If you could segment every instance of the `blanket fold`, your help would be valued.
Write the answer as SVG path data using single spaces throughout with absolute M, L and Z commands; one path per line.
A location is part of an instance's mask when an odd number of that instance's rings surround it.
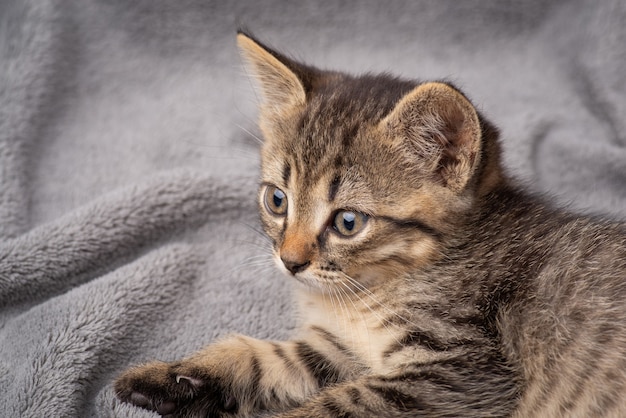
M 251 206 L 243 197 L 249 195 L 254 183 L 254 179 L 232 179 L 225 185 L 215 178 L 199 173 L 186 172 L 163 174 L 145 183 L 112 193 L 50 224 L 42 225 L 17 238 L 4 242 L 0 247 L 0 307 L 24 301 L 42 298 L 79 284 L 86 273 L 104 269 L 117 259 L 127 257 L 168 234 L 206 222 L 211 216 L 218 217 L 226 212 L 238 213 Z

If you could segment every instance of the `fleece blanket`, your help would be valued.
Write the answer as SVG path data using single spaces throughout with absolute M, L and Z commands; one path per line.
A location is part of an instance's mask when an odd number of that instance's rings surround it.
M 235 29 L 242 24 L 263 40 L 315 65 L 358 73 L 385 71 L 420 79 L 448 79 L 458 84 L 502 131 L 505 162 L 510 172 L 538 191 L 555 194 L 557 200 L 575 210 L 621 218 L 626 215 L 626 4 L 623 0 L 417 1 L 358 0 L 302 2 L 285 1 L 149 0 L 0 0 L 0 417 L 149 417 L 153 414 L 117 402 L 110 382 L 129 365 L 152 359 L 175 360 L 228 333 L 241 332 L 260 338 L 286 338 L 297 324 L 289 295 L 289 279 L 277 274 L 258 223 L 255 199 L 259 136 L 255 123 L 258 99 L 235 48 Z

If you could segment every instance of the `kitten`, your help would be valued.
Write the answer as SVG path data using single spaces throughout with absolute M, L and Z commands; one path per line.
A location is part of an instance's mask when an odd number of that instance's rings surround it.
M 129 369 L 115 383 L 116 394 L 124 401 L 171 416 L 250 416 L 266 413 L 283 417 L 485 417 L 489 416 L 554 417 L 626 416 L 626 224 L 582 217 L 564 212 L 521 190 L 501 170 L 497 130 L 479 114 L 467 98 L 452 85 L 440 82 L 418 83 L 384 75 L 355 77 L 337 72 L 324 71 L 295 62 L 244 33 L 238 33 L 238 46 L 258 79 L 263 95 L 260 123 L 264 138 L 259 206 L 263 227 L 272 241 L 275 257 L 281 269 L 302 285 L 297 292 L 304 320 L 301 335 L 288 342 L 264 341 L 237 335 L 218 342 L 176 363 L 155 362 Z

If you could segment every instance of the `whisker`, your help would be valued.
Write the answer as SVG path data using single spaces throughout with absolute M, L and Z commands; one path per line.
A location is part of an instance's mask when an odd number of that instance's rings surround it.
M 237 268 L 258 267 L 274 267 L 273 263 L 266 262 L 268 261 L 266 260 L 253 260 L 253 261 L 242 263 L 236 266 Z
M 356 306 L 353 299 L 348 295 L 347 291 L 358 297 L 352 290 L 342 280 L 338 282 L 346 289 L 342 289 L 340 286 L 338 289 L 339 290 L 346 295 L 346 296 L 350 301 L 354 309 L 354 311 L 358 313 L 364 325 L 367 334 L 368 346 L 371 346 L 371 336 L 370 336 L 368 323 L 364 315 Z M 369 349 L 368 354 L 370 362 L 372 361 L 371 355 L 373 355 Z
M 251 224 L 243 222 L 240 224 L 255 234 L 247 239 L 238 239 L 234 240 L 236 244 L 243 244 L 250 245 L 254 248 L 259 248 L 265 253 L 272 254 L 272 242 L 270 238 L 262 231 L 257 228 Z M 232 248 L 235 249 L 235 247 Z
M 328 284 L 325 284 L 326 289 L 329 292 L 323 292 L 323 298 L 325 299 L 327 293 L 331 304 L 336 326 L 339 328 L 339 319 L 338 315 L 337 308 L 334 301 L 334 296 L 332 287 Z
M 244 274 L 238 277 L 236 282 L 234 284 L 237 286 L 241 286 L 250 281 L 257 280 L 259 276 L 264 277 L 271 277 L 277 274 L 273 266 L 267 265 L 254 265 L 252 266 L 245 266 L 250 270 L 250 274 Z M 236 266 L 227 273 L 231 279 L 235 278 L 235 273 L 244 270 Z
M 246 246 L 253 249 L 255 253 L 259 253 L 267 256 L 271 256 L 272 252 L 270 248 L 266 245 L 268 244 L 252 240 L 236 239 L 233 243 L 237 245 L 230 248 L 232 250 L 236 250 L 237 248 L 241 249 L 241 246 Z
M 243 75 L 245 75 L 249 82 L 250 87 L 252 90 L 255 99 L 257 104 L 261 103 L 261 101 L 257 93 L 257 91 L 254 84 L 253 84 L 252 80 L 254 77 L 253 75 L 249 73 L 248 68 L 245 64 L 239 67 L 243 69 Z
M 265 268 L 269 271 L 270 268 L 275 268 L 272 254 L 267 247 L 258 243 L 250 241 L 238 240 L 237 243 L 240 248 L 242 245 L 249 246 L 255 249 L 255 255 L 249 256 L 233 265 L 231 269 L 230 268 L 231 275 L 237 272 L 250 268 L 261 267 Z M 236 250 L 238 246 L 232 246 L 230 250 Z M 262 253 L 258 253 L 258 249 L 262 249 Z
M 245 261 L 264 260 L 269 262 L 273 261 L 272 260 L 271 254 L 259 254 L 247 257 Z
M 382 308 L 388 313 L 396 317 L 409 325 L 418 326 L 418 325 L 402 315 L 382 302 L 368 289 L 363 285 L 356 280 L 345 273 L 344 272 L 340 272 L 342 276 L 346 278 L 349 282 L 361 292 L 362 292 L 370 299 L 375 303 Z M 392 325 L 401 328 L 399 325 L 392 323 Z M 363 298 L 359 298 L 360 300 L 364 302 Z
M 262 145 L 264 143 L 263 139 L 259 137 L 255 134 L 241 125 L 240 125 L 236 123 L 234 124 L 240 129 L 246 133 L 254 139 L 260 144 Z
M 342 316 L 344 328 L 344 335 L 348 336 L 347 330 L 350 329 L 350 334 L 352 345 L 353 346 L 355 345 L 354 332 L 353 328 L 349 326 L 348 321 L 348 317 L 349 309 L 342 295 L 338 291 L 339 288 L 332 286 L 331 288 L 336 295 L 341 307 L 342 311 Z
M 271 244 L 272 242 L 270 238 L 266 235 L 264 231 L 257 226 L 252 224 L 246 223 L 244 221 L 243 225 L 250 230 L 256 233 L 256 235 L 260 237 L 265 241 Z
M 379 321 L 392 338 L 399 344 L 401 344 L 396 335 L 387 325 L 388 321 L 387 321 L 363 299 L 352 289 L 344 283 L 341 283 L 348 289 L 356 296 Z M 397 326 L 401 330 L 405 330 L 401 327 Z M 394 325 L 396 324 L 391 324 Z
M 249 148 L 244 147 L 232 144 L 226 145 L 209 145 L 204 142 L 188 138 L 180 138 L 179 141 L 188 143 L 197 148 L 212 151 L 226 152 L 227 155 L 215 155 L 217 156 L 206 155 L 202 156 L 208 158 L 231 159 L 243 159 L 253 161 L 258 161 L 258 152 Z

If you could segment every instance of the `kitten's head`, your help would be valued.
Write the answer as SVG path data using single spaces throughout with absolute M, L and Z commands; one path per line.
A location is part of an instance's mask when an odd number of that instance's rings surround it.
M 497 152 L 488 152 L 495 146 L 495 131 L 483 122 L 470 102 L 456 89 L 445 83 L 420 83 L 400 80 L 386 75 L 353 77 L 342 73 L 324 71 L 300 64 L 272 50 L 248 35 L 239 32 L 238 43 L 243 55 L 259 82 L 263 98 L 260 115 L 260 125 L 263 135 L 261 186 L 259 196 L 261 217 L 266 232 L 272 240 L 275 257 L 281 269 L 317 289 L 324 291 L 336 286 L 362 287 L 375 285 L 423 267 L 440 257 L 443 246 L 465 214 L 471 209 L 482 189 L 499 181 Z M 494 144 L 486 145 L 485 137 L 489 137 Z

